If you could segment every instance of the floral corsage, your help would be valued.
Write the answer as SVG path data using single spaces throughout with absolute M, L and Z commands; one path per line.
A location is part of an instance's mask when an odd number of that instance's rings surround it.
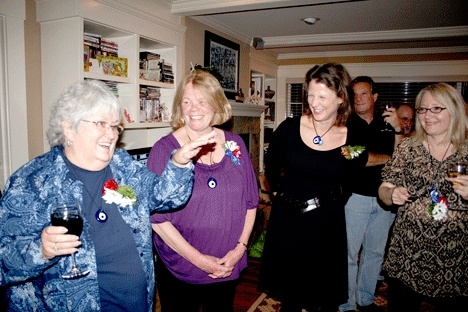
M 103 196 L 101 197 L 109 204 L 115 203 L 122 207 L 130 206 L 136 203 L 136 194 L 133 188 L 127 185 L 123 185 L 119 186 L 115 180 L 116 179 L 108 179 L 104 184 L 102 191 Z
M 444 196 L 438 195 L 440 194 L 436 191 L 431 191 L 431 198 L 433 202 L 429 207 L 428 210 L 429 214 L 433 217 L 434 220 L 438 221 L 444 219 L 448 212 L 449 208 L 449 204 L 447 198 Z
M 364 152 L 365 148 L 364 146 L 356 145 L 357 146 L 353 146 L 347 145 L 349 146 L 345 146 L 341 147 L 341 152 L 344 157 L 349 160 L 353 159 L 357 157 Z
M 225 149 L 225 154 L 231 158 L 231 161 L 237 165 L 240 165 L 240 161 L 241 155 L 240 147 L 238 145 L 235 141 L 227 141 L 223 144 L 223 148 Z

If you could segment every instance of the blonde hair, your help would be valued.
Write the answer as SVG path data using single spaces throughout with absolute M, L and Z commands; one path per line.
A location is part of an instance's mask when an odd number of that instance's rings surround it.
M 173 104 L 173 108 L 171 125 L 175 130 L 185 125 L 185 121 L 182 112 L 182 107 L 183 95 L 187 85 L 191 83 L 195 89 L 201 92 L 206 99 L 209 105 L 213 108 L 214 114 L 213 120 L 211 121 L 210 126 L 220 125 L 228 121 L 232 116 L 232 109 L 218 80 L 211 74 L 203 70 L 192 70 L 179 85 L 177 89 Z
M 461 93 L 453 87 L 445 83 L 436 83 L 426 87 L 420 91 L 416 98 L 415 107 L 416 110 L 421 107 L 422 98 L 426 93 L 430 93 L 435 100 L 446 108 L 451 117 L 450 124 L 448 130 L 452 144 L 457 149 L 466 142 L 468 131 L 468 118 L 467 116 L 468 110 Z M 416 130 L 414 136 L 417 142 L 421 142 L 426 139 L 426 132 L 424 131 L 417 117 L 415 126 Z

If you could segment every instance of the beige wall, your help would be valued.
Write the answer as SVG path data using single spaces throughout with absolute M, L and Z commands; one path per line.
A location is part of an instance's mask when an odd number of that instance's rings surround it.
M 26 70 L 26 83 L 27 113 L 28 135 L 28 148 L 29 160 L 45 152 L 42 144 L 45 130 L 42 126 L 42 99 L 41 84 L 41 59 L 40 36 L 40 25 L 36 21 L 36 9 L 35 0 L 26 0 L 25 42 L 26 58 L 25 62 Z
M 204 32 L 207 30 L 240 44 L 240 62 L 239 85 L 246 95 L 250 85 L 250 68 L 263 72 L 272 76 L 276 76 L 276 65 L 281 70 L 277 72 L 283 77 L 284 70 L 289 71 L 296 66 L 307 64 L 305 67 L 324 62 L 333 61 L 344 63 L 367 63 L 372 67 L 371 63 L 388 62 L 411 62 L 451 60 L 468 60 L 468 53 L 451 54 L 383 56 L 377 57 L 376 56 L 339 58 L 323 58 L 280 60 L 276 61 L 268 55 L 267 50 L 263 51 L 252 50 L 253 48 L 248 44 L 226 35 L 191 18 L 183 18 L 182 22 L 187 29 L 185 35 L 185 46 L 182 50 L 183 54 L 182 71 L 186 75 L 190 70 L 190 63 L 204 65 Z M 43 143 L 46 129 L 42 127 L 41 75 L 40 26 L 36 21 L 35 6 L 35 0 L 26 0 L 25 42 L 26 58 L 26 78 L 27 112 L 28 142 L 20 142 L 28 145 L 29 160 L 44 152 Z M 282 86 L 277 91 L 277 104 L 284 105 Z M 274 73 L 265 72 L 269 68 L 274 68 Z M 303 74 L 302 69 L 300 75 L 295 75 L 295 78 L 302 78 Z M 408 74 L 400 72 L 403 77 Z M 289 74 L 285 77 L 291 78 Z
M 185 36 L 185 54 L 184 59 L 186 68 L 182 69 L 185 75 L 190 71 L 190 63 L 204 65 L 204 35 L 206 30 L 221 36 L 240 45 L 240 54 L 239 77 L 239 87 L 243 89 L 244 93 L 250 88 L 250 58 L 249 53 L 250 49 L 250 45 L 228 36 L 195 20 L 191 18 L 185 18 L 185 25 L 187 29 Z

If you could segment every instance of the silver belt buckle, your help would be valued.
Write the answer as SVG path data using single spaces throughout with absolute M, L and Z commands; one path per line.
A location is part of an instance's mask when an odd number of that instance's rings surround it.
M 303 213 L 304 213 L 315 209 L 320 207 L 320 205 L 319 198 L 313 198 L 307 201 L 308 206 L 300 211 Z

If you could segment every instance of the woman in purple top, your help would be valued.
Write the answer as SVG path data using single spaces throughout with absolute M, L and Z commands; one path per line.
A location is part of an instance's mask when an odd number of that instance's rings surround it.
M 201 307 L 203 311 L 232 311 L 236 287 L 240 273 L 247 265 L 246 247 L 255 220 L 256 210 L 259 198 L 256 176 L 246 147 L 240 136 L 214 127 L 224 123 L 231 118 L 231 107 L 217 79 L 203 70 L 193 70 L 178 87 L 174 101 L 172 123 L 174 131 L 154 144 L 147 163 L 149 168 L 158 174 L 162 171 L 173 151 L 190 140 L 215 130 L 215 143 L 201 150 L 195 158 L 195 177 L 192 195 L 186 205 L 176 212 L 152 215 L 151 219 L 155 233 L 153 239 L 158 257 L 157 281 L 162 312 L 169 311 L 199 312 Z

